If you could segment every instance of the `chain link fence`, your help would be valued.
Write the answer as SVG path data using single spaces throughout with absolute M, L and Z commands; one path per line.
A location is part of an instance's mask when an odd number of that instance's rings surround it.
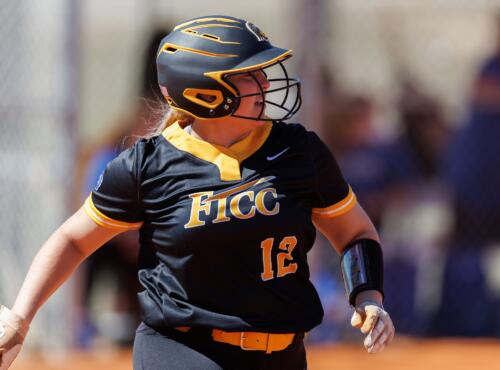
M 4 0 L 0 13 L 0 114 L 0 206 L 2 210 L 0 218 L 0 302 L 8 306 L 12 305 L 32 259 L 41 245 L 69 214 L 68 198 L 72 183 L 72 151 L 75 144 L 68 130 L 67 115 L 71 93 L 69 92 L 66 47 L 68 28 L 68 2 L 63 0 L 42 2 L 31 0 Z M 69 309 L 67 289 L 61 289 L 41 311 L 34 323 L 28 343 L 63 348 L 69 344 Z

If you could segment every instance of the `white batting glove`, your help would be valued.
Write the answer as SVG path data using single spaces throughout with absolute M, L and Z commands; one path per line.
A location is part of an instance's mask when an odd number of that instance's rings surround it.
M 364 345 L 369 353 L 376 353 L 382 351 L 388 343 L 389 343 L 393 340 L 395 333 L 395 328 L 389 315 L 380 304 L 374 301 L 364 301 L 358 305 L 357 305 L 351 319 L 351 325 L 356 328 L 359 328 L 363 334 L 367 334 L 364 341 Z
M 21 349 L 25 337 L 29 328 L 29 323 L 25 320 L 4 306 L 0 305 L 0 370 L 7 370 L 17 356 Z

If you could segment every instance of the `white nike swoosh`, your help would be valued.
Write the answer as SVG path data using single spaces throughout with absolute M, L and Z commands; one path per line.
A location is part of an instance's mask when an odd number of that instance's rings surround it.
M 285 149 L 278 153 L 273 156 L 267 156 L 267 160 L 270 161 L 271 161 L 277 158 L 287 151 L 288 149 L 289 151 L 290 147 L 289 147 L 285 148 Z

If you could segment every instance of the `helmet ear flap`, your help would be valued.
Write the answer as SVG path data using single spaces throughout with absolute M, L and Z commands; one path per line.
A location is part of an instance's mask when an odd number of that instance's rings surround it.
M 208 115 L 215 115 L 216 110 L 219 111 L 218 116 L 226 116 L 231 114 L 239 107 L 239 99 L 230 91 L 226 89 L 208 88 L 185 88 L 182 92 L 182 98 L 202 109 L 208 109 Z M 159 85 L 162 94 L 169 105 L 177 108 L 178 104 L 174 100 L 170 94 L 166 86 L 162 85 Z M 220 115 L 221 110 L 228 113 L 226 114 Z
M 183 97 L 193 103 L 201 107 L 209 109 L 209 115 L 217 110 L 220 112 L 227 112 L 224 116 L 232 114 L 236 110 L 239 105 L 239 100 L 231 92 L 226 92 L 225 97 L 223 91 L 218 89 L 185 88 L 183 92 Z
M 223 101 L 223 95 L 220 90 L 212 89 L 189 88 L 185 88 L 183 92 L 183 97 L 192 102 L 200 106 L 211 109 L 216 109 Z

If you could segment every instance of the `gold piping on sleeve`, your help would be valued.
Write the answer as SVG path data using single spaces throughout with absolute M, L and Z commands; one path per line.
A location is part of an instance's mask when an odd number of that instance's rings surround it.
M 356 196 L 350 186 L 349 191 L 346 197 L 342 200 L 328 207 L 324 208 L 313 208 L 312 213 L 317 215 L 321 217 L 331 218 L 332 217 L 336 217 L 344 214 L 351 210 L 355 206 L 357 202 Z
M 115 220 L 105 215 L 97 209 L 93 203 L 92 198 L 92 194 L 88 196 L 84 204 L 84 210 L 93 221 L 100 226 L 110 229 L 119 230 L 137 230 L 142 226 L 143 222 L 131 223 Z

